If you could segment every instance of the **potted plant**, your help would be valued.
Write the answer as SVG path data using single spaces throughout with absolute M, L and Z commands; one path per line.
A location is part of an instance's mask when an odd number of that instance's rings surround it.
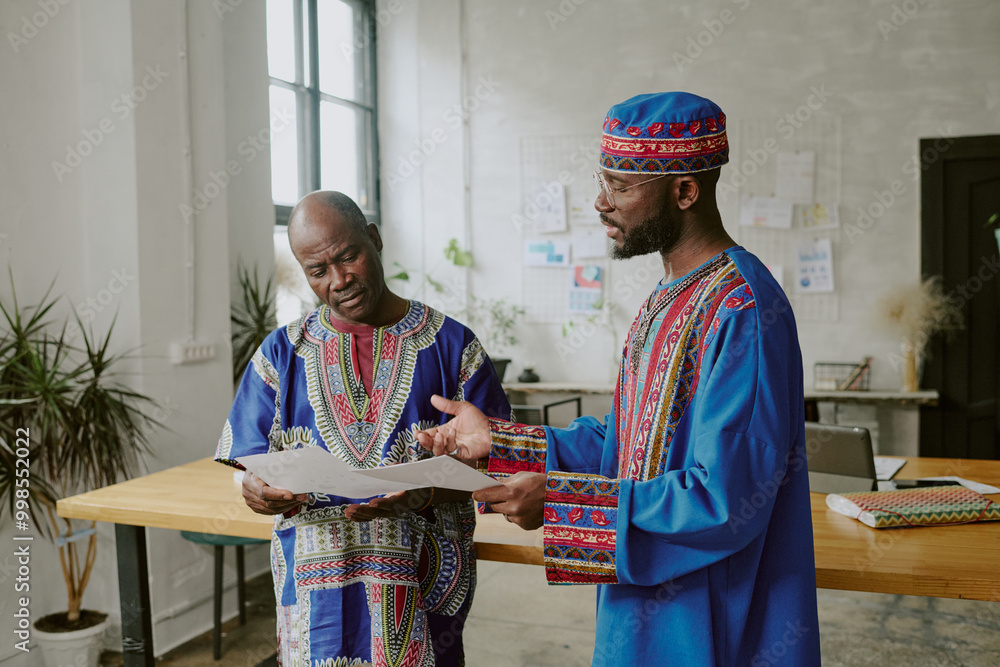
M 470 323 L 490 357 L 499 378 L 503 381 L 506 368 L 511 359 L 502 355 L 519 342 L 514 332 L 519 320 L 525 313 L 524 309 L 503 299 L 481 299 L 470 295 L 470 303 L 466 311 Z
M 66 610 L 36 619 L 31 637 L 39 642 L 48 665 L 97 665 L 108 614 L 81 608 L 97 555 L 96 524 L 79 526 L 55 514 L 56 499 L 121 481 L 135 470 L 138 453 L 149 451 L 145 428 L 160 423 L 143 410 L 155 406 L 153 401 L 116 380 L 117 368 L 127 355 L 111 353 L 110 343 L 114 322 L 103 339 L 86 332 L 78 317 L 55 328 L 46 319 L 56 302 L 47 290 L 39 306 L 22 308 L 18 303 L 11 276 L 12 304 L 0 303 L 5 329 L 0 335 L 0 480 L 0 511 L 9 510 L 18 530 L 37 530 L 56 539 L 68 600 Z M 72 343 L 67 332 L 76 329 L 82 336 L 82 347 Z M 29 474 L 18 473 L 26 464 Z
M 252 273 L 241 265 L 237 268 L 241 299 L 231 305 L 231 335 L 233 347 L 233 376 L 234 386 L 238 386 L 245 370 L 254 354 L 268 334 L 277 327 L 274 292 L 274 281 L 271 276 L 262 287 L 256 267 Z

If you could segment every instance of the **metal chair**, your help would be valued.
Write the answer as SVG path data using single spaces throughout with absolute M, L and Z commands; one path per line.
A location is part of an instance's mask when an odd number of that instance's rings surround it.
M 244 546 L 250 544 L 268 543 L 266 540 L 188 531 L 181 531 L 182 537 L 194 543 L 214 546 L 214 594 L 213 617 L 214 621 L 213 634 L 213 659 L 217 661 L 221 659 L 221 645 L 223 578 L 224 546 L 236 546 L 237 582 L 237 588 L 239 615 L 239 625 L 245 625 L 247 620 L 245 604 L 246 600 L 245 583 Z
M 519 404 L 512 404 L 511 407 L 514 413 L 513 418 L 516 422 L 529 425 L 550 425 L 550 408 L 564 404 L 575 403 L 576 409 L 575 419 L 582 415 L 581 397 L 577 396 L 572 398 L 537 405 Z

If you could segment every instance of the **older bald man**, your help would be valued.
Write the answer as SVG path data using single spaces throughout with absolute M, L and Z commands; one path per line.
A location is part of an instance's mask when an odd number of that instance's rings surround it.
M 293 209 L 288 228 L 290 245 L 321 305 L 300 319 L 269 334 L 247 368 L 219 443 L 215 459 L 235 466 L 237 456 L 316 446 L 360 469 L 411 461 L 425 455 L 416 443 L 413 431 L 443 423 L 448 416 L 433 407 L 428 397 L 437 394 L 471 402 L 487 414 L 509 419 L 510 407 L 487 355 L 471 330 L 426 305 L 395 295 L 386 284 L 380 255 L 383 245 L 377 226 L 368 223 L 357 205 L 343 193 L 323 191 L 308 195 Z M 279 656 L 284 665 L 352 665 L 364 663 L 423 666 L 464 664 L 462 630 L 474 590 L 473 509 L 467 494 L 426 488 L 375 500 L 320 494 L 296 495 L 270 487 L 248 472 L 244 481 L 244 500 L 257 513 L 275 515 L 272 562 L 277 602 Z

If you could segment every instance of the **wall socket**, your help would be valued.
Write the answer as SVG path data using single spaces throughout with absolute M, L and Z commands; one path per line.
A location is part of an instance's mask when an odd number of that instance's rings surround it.
M 193 341 L 195 342 L 174 343 L 170 345 L 169 352 L 169 357 L 172 364 L 187 364 L 198 363 L 210 360 L 215 357 L 215 344 L 202 341 Z

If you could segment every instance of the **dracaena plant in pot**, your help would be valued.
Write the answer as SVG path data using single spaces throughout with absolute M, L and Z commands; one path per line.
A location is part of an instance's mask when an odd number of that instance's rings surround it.
M 112 352 L 111 339 L 114 322 L 103 336 L 96 337 L 76 318 L 56 323 L 49 319 L 57 302 L 48 290 L 38 305 L 19 305 L 12 275 L 10 301 L 0 300 L 0 453 L 0 519 L 12 519 L 15 537 L 46 536 L 55 541 L 67 594 L 67 609 L 35 619 L 32 630 L 19 627 L 18 641 L 40 643 L 48 664 L 97 664 L 108 614 L 83 608 L 83 598 L 95 564 L 98 544 L 94 521 L 82 525 L 56 515 L 56 501 L 60 498 L 115 483 L 135 472 L 139 453 L 148 452 L 147 428 L 160 424 L 152 414 L 155 402 L 121 382 L 121 367 L 128 354 Z M 59 579 L 34 572 L 28 586 Z M 31 589 L 23 586 L 18 599 L 30 600 Z M 33 549 L 45 549 L 45 543 L 23 541 Z M 56 640 L 54 649 L 47 641 Z

